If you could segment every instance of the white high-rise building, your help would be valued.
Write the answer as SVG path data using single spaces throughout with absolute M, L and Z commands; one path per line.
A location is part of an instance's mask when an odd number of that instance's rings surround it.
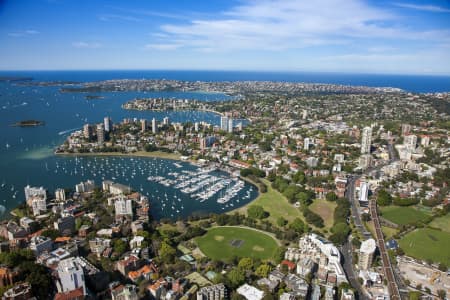
M 199 130 L 199 124 L 200 123 L 196 122 L 194 124 L 194 129 L 197 133 Z
M 364 127 L 362 134 L 361 147 L 361 154 L 370 154 L 371 143 L 372 137 L 372 128 L 370 127 Z
M 146 119 L 142 119 L 140 120 L 141 124 L 141 132 L 144 133 L 146 131 L 147 127 L 147 121 Z
M 305 119 L 303 120 L 307 119 L 308 113 L 308 112 L 305 108 L 302 112 L 302 119 Z
M 405 137 L 404 135 L 404 139 L 403 143 L 406 147 L 408 149 L 412 151 L 416 149 L 417 141 L 417 136 L 415 135 L 406 135 Z
M 221 122 L 220 126 L 221 130 L 226 131 L 228 130 L 228 117 L 226 116 L 222 116 L 221 118 Z
M 367 182 L 361 182 L 360 186 L 359 201 L 363 202 L 367 202 L 368 201 L 369 183 Z
M 163 120 L 163 125 L 168 126 L 169 126 L 170 122 L 169 117 L 164 117 Z
M 371 238 L 371 239 L 366 240 L 361 243 L 359 254 L 359 258 L 358 265 L 360 269 L 365 270 L 369 269 L 371 266 L 376 248 L 376 244 L 375 240 Z
M 57 188 L 55 192 L 55 196 L 56 200 L 61 201 L 65 201 L 66 199 L 65 190 L 61 188 Z
M 115 213 L 116 217 L 119 216 L 133 216 L 132 204 L 132 200 L 130 199 L 126 199 L 122 197 L 123 198 L 121 198 L 115 202 Z
M 111 130 L 112 125 L 111 123 L 111 119 L 109 117 L 105 117 L 104 120 L 104 128 L 105 132 L 110 132 Z
M 303 147 L 305 151 L 308 151 L 309 149 L 310 144 L 310 140 L 307 136 L 305 139 L 304 137 L 304 143 Z
M 58 292 L 67 292 L 72 291 L 81 287 L 82 287 L 83 291 L 83 295 L 87 295 L 84 274 L 83 268 L 75 257 L 71 257 L 60 261 L 57 268 L 59 280 L 58 285 Z
M 152 133 L 155 134 L 157 133 L 157 122 L 155 118 L 153 118 L 152 121 Z
M 40 196 L 46 199 L 47 198 L 47 194 L 45 189 L 42 187 L 32 187 L 29 185 L 28 185 L 24 188 L 25 194 L 25 199 L 27 200 L 32 197 L 36 196 Z
M 103 144 L 105 140 L 105 137 L 104 124 L 97 124 L 96 130 L 97 136 L 97 140 L 98 144 Z
M 232 118 L 229 118 L 228 123 L 228 131 L 229 133 L 233 133 L 233 127 L 234 129 L 233 120 Z

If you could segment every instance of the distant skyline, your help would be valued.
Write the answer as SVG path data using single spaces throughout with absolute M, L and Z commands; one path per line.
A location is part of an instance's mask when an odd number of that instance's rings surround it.
M 445 0 L 420 1 L 414 0 L 314 0 L 239 0 L 185 1 L 139 0 L 132 1 L 54 0 L 0 0 L 0 70 L 112 70 L 129 69 L 196 70 L 280 71 L 408 74 L 450 75 L 450 2 Z

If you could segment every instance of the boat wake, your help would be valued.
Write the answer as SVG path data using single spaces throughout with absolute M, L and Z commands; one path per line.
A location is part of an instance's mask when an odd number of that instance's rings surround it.
M 63 135 L 73 131 L 81 129 L 83 127 L 79 127 L 71 129 L 70 129 L 58 132 L 58 135 Z

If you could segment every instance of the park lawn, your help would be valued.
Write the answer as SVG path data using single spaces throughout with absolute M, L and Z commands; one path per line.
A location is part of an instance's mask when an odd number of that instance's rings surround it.
M 438 228 L 449 233 L 450 233 L 450 214 L 447 214 L 447 215 L 440 217 L 434 219 L 429 225 L 434 228 Z
M 218 260 L 229 261 L 234 257 L 247 257 L 263 259 L 272 259 L 278 247 L 277 241 L 271 236 L 263 232 L 245 228 L 223 226 L 225 227 L 213 227 L 204 235 L 195 239 L 196 242 L 201 251 L 209 258 Z M 238 245 L 231 245 L 234 240 Z M 239 241 L 241 241 L 240 246 Z
M 276 225 L 276 222 L 279 217 L 283 217 L 285 219 L 289 222 L 293 221 L 296 218 L 300 218 L 306 223 L 303 216 L 298 208 L 295 207 L 291 204 L 288 201 L 282 194 L 275 190 L 271 186 L 271 182 L 266 180 L 262 180 L 267 186 L 267 193 L 262 193 L 253 201 L 246 205 L 231 212 L 238 212 L 247 215 L 247 210 L 249 206 L 255 205 L 259 205 L 263 207 L 265 211 L 269 213 L 268 221 Z
M 382 217 L 396 224 L 400 225 L 404 225 L 412 223 L 423 220 L 429 216 L 426 212 L 420 211 L 413 207 L 389 206 L 381 207 Z
M 316 199 L 309 207 L 310 210 L 317 214 L 321 216 L 324 221 L 325 227 L 329 229 L 330 228 L 334 225 L 334 211 L 337 205 L 336 202 L 328 201 L 324 199 Z
M 382 231 L 385 238 L 385 239 L 389 239 L 393 237 L 396 233 L 397 235 L 398 230 L 390 227 L 384 226 L 381 227 Z
M 429 228 L 421 228 L 413 231 L 404 236 L 399 242 L 399 244 L 406 254 L 415 258 L 425 260 L 429 259 L 435 262 L 443 263 L 450 266 L 450 251 L 446 251 L 450 248 L 450 233 Z

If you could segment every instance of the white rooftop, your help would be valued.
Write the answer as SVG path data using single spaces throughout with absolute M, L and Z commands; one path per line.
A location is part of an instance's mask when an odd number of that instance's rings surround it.
M 366 240 L 361 243 L 360 252 L 367 253 L 367 254 L 371 254 L 375 252 L 376 248 L 376 244 L 375 240 L 371 238 L 371 239 Z

